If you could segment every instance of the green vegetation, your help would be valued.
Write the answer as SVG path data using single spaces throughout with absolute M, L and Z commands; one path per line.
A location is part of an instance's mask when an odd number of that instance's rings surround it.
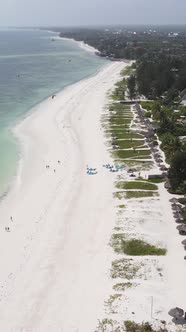
M 169 105 L 165 105 L 165 99 L 160 99 L 150 103 L 142 103 L 143 107 L 146 107 L 146 109 L 150 109 L 152 113 L 153 120 L 155 120 L 158 125 L 157 130 L 157 134 L 159 135 L 161 142 L 161 147 L 165 153 L 167 162 L 170 164 L 169 174 L 168 172 L 170 183 L 172 188 L 170 191 L 173 193 L 182 194 L 186 193 L 186 170 L 185 166 L 186 162 L 186 143 L 184 140 L 180 140 L 179 136 L 186 135 L 186 124 L 181 122 L 181 115 L 186 113 L 185 107 L 179 106 L 177 105 L 178 110 L 175 114 L 174 109 L 174 103 L 173 99 L 171 104 L 169 101 Z
M 127 87 L 127 83 L 124 77 L 122 80 L 116 83 L 116 87 L 114 91 L 111 96 L 112 99 L 115 100 L 124 100 L 125 98 L 125 94 Z
M 180 204 L 186 204 L 186 197 L 182 197 L 184 198 L 179 198 L 178 200 Z
M 133 149 L 135 150 L 116 150 L 112 152 L 113 157 L 116 158 L 122 159 L 129 158 L 135 158 L 144 157 L 144 156 L 148 159 L 151 155 L 150 150 L 139 150 Z
M 136 83 L 136 79 L 135 75 L 132 74 L 127 80 L 127 85 L 129 93 L 129 97 L 131 100 L 135 98 L 136 98 L 137 90 Z
M 115 252 L 119 254 L 123 254 L 134 256 L 154 255 L 165 255 L 166 253 L 166 249 L 159 248 L 149 244 L 142 240 L 136 239 L 132 239 L 128 240 L 126 239 L 124 234 L 122 233 L 117 233 L 112 235 L 111 242 L 112 247 L 113 247 Z
M 114 192 L 114 195 L 113 193 L 114 198 L 116 198 L 120 200 L 126 198 L 128 199 L 133 198 L 142 198 L 155 197 L 159 196 L 158 192 L 150 191 L 133 191 L 127 190 L 129 191 L 124 191 Z
M 121 182 L 117 182 L 116 187 L 119 189 L 133 189 L 150 190 L 157 190 L 158 188 L 157 186 L 148 182 L 144 182 L 134 181 L 129 182 L 119 181 Z
M 153 179 L 148 179 L 147 181 L 151 183 L 157 183 L 157 184 L 161 183 L 165 181 L 163 178 L 155 178 Z
M 184 147 L 184 150 L 180 151 L 176 151 L 173 155 L 171 162 L 171 166 L 169 172 L 169 176 L 173 191 L 176 193 L 181 193 L 179 194 L 186 193 L 186 166 L 185 168 L 186 162 L 186 144 Z
M 109 319 L 103 319 L 101 322 L 100 320 L 97 328 L 95 332 L 111 332 L 109 331 L 116 332 L 168 332 L 168 330 L 166 327 L 166 323 L 165 321 L 161 321 L 162 327 L 155 329 L 152 326 L 149 322 L 144 322 L 140 324 L 136 323 L 133 321 L 129 321 L 120 322 L 120 323 L 115 320 Z
M 122 240 L 121 242 L 121 246 L 120 250 L 127 255 L 137 256 L 152 255 L 157 255 L 157 256 L 166 254 L 166 249 L 162 248 L 155 247 L 155 246 L 145 242 L 141 240 L 136 239 L 133 239 L 129 240 Z
M 132 74 L 135 69 L 134 70 L 134 65 L 132 66 L 128 66 L 121 71 L 121 75 L 124 76 L 130 76 Z
M 125 331 L 128 332 L 154 332 L 154 331 L 151 324 L 147 322 L 141 323 L 143 324 L 138 324 L 132 321 L 128 321 L 130 320 L 124 322 L 125 327 Z M 164 332 L 162 331 L 164 330 L 160 329 L 161 332 Z
M 114 140 L 114 145 L 117 146 L 118 149 L 122 149 L 137 148 L 142 147 L 144 143 L 144 140 Z
M 183 62 L 186 54 L 185 50 L 186 46 L 185 37 L 185 27 L 174 27 L 174 32 L 178 32 L 177 37 L 173 36 L 172 26 L 158 27 L 156 32 L 150 32 L 150 27 L 153 31 L 154 27 L 137 26 L 130 26 L 130 28 L 126 26 L 121 27 L 109 27 L 109 29 L 101 28 L 75 28 L 71 27 L 61 28 L 60 36 L 63 37 L 72 38 L 79 41 L 83 41 L 94 47 L 100 51 L 100 56 L 105 56 L 113 58 L 139 60 L 143 59 L 154 60 L 155 65 L 158 59 L 160 58 L 164 59 L 165 65 L 158 66 L 158 63 L 152 72 L 150 72 L 152 78 L 156 79 L 154 72 L 159 71 L 161 74 L 161 78 L 164 84 L 165 78 L 165 73 L 169 74 L 165 60 L 168 58 L 175 62 L 173 69 L 178 67 L 176 60 L 183 59 Z M 171 75 L 168 76 L 170 84 L 178 72 L 171 71 Z M 184 72 L 183 70 L 179 82 L 181 84 L 184 78 Z M 59 28 L 53 28 L 53 31 L 59 32 Z M 131 68 L 135 68 L 135 64 L 133 64 Z
M 165 181 L 164 178 L 159 178 L 145 179 L 141 177 L 139 177 L 134 180 L 136 181 L 141 181 L 145 182 L 158 184 L 164 182 Z
M 111 276 L 113 279 L 120 278 L 130 280 L 135 278 L 140 269 L 143 265 L 142 263 L 134 262 L 133 259 L 120 259 L 112 262 L 111 275 Z
M 118 299 L 120 302 L 122 295 L 123 294 L 113 294 L 115 295 L 110 295 L 109 299 L 106 301 L 105 302 L 105 306 L 109 308 L 109 314 L 113 314 L 117 312 L 116 309 L 118 303 Z
M 124 291 L 129 288 L 131 288 L 137 285 L 130 282 L 126 282 L 124 283 L 118 283 L 113 286 L 113 289 L 116 291 Z
M 116 206 L 121 209 L 124 209 L 125 207 L 125 205 L 123 204 Z

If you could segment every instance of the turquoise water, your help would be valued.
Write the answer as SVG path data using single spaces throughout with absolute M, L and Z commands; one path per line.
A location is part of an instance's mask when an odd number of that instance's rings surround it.
M 70 41 L 56 40 L 52 42 L 51 38 L 56 35 L 46 31 L 32 30 L 5 30 L 0 29 L 0 194 L 6 191 L 15 174 L 20 153 L 20 148 L 12 134 L 10 129 L 24 116 L 28 113 L 31 108 L 53 93 L 57 92 L 66 86 L 78 81 L 95 73 L 106 64 L 106 60 L 100 58 L 79 48 L 76 44 Z

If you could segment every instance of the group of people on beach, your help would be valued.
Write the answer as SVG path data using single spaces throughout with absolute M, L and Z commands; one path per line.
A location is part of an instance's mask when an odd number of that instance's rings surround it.
M 5 229 L 6 232 L 10 232 L 10 227 L 6 226 Z M 11 222 L 13 222 L 13 217 L 11 215 L 10 218 Z
M 111 172 L 119 172 L 117 171 L 122 170 L 126 167 L 124 165 L 116 166 L 112 165 L 108 163 L 109 164 L 104 164 L 101 166 L 107 169 Z M 96 168 L 88 167 L 88 164 L 87 166 L 87 174 L 90 175 L 96 175 L 98 173 Z
M 47 164 L 45 167 L 47 168 L 45 169 L 50 169 L 50 165 Z M 58 160 L 58 164 L 62 163 L 60 162 L 62 161 Z M 56 169 L 53 169 L 54 173 L 56 172 Z

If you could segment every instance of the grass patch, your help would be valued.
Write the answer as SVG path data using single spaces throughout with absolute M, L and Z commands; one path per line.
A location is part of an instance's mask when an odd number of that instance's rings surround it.
M 117 150 L 112 152 L 114 158 L 118 158 L 117 157 L 120 159 L 131 158 L 135 158 L 135 157 L 139 158 L 145 156 L 150 157 L 151 155 L 151 154 L 150 150 Z
M 144 161 L 142 160 L 147 161 L 148 161 L 152 159 L 151 155 L 143 155 L 145 156 L 141 156 L 131 157 L 131 160 L 139 161 L 137 160 L 142 161 Z
M 166 253 L 166 249 L 164 248 L 160 248 L 150 244 L 142 240 L 134 239 L 130 239 L 132 240 L 121 240 L 121 252 L 126 254 L 127 255 L 137 256 L 152 255 L 158 255 L 156 256 L 165 255 Z
M 120 302 L 122 295 L 123 294 L 112 294 L 114 295 L 110 295 L 109 299 L 106 301 L 105 302 L 105 306 L 108 307 L 109 311 L 109 314 L 113 314 L 117 313 L 118 299 Z
M 157 178 L 149 179 L 145 179 L 141 177 L 137 178 L 136 177 L 135 181 L 140 181 L 140 180 L 144 182 L 150 183 L 154 183 L 157 184 L 161 183 L 165 181 L 163 178 Z
M 143 198 L 150 197 L 156 197 L 160 195 L 156 192 L 150 191 L 127 191 L 126 193 L 125 191 L 125 196 L 127 199 L 134 198 L 141 198 L 145 197 Z
M 136 160 L 134 161 L 130 159 L 131 160 L 129 160 L 125 159 L 127 160 L 122 160 L 122 162 L 124 162 L 127 166 L 132 168 L 135 167 L 138 172 L 144 170 L 150 170 L 153 166 L 153 162 L 151 161 Z
M 155 330 L 153 330 L 152 325 L 148 322 L 144 322 L 140 324 L 136 323 L 132 321 L 127 320 L 127 321 L 124 322 L 125 327 L 126 328 L 122 330 L 128 332 L 155 332 Z M 164 332 L 168 330 L 163 329 L 159 328 L 161 329 L 157 330 L 157 331 L 161 332 L 159 331 Z M 117 331 L 112 331 L 115 332 Z
M 143 146 L 144 142 L 144 140 L 114 140 L 115 145 L 119 148 L 117 149 L 121 149 L 136 148 L 142 146 Z
M 138 263 L 136 262 L 134 263 L 133 259 L 119 259 L 121 260 L 116 260 L 112 262 L 111 272 L 111 276 L 113 279 L 118 278 L 126 279 L 129 280 L 135 278 L 139 270 L 143 265 L 143 263 Z
M 113 193 L 114 198 L 116 198 L 120 200 L 126 198 L 128 199 L 133 198 L 141 198 L 145 197 L 143 198 L 150 197 L 155 197 L 159 196 L 158 192 L 150 191 L 121 191 Z
M 121 181 L 119 182 L 117 182 L 116 187 L 119 189 L 133 189 L 150 190 L 156 190 L 159 188 L 154 184 L 149 183 L 147 182 L 133 181 L 129 182 Z
M 133 287 L 137 285 L 130 282 L 126 282 L 124 283 L 118 283 L 113 286 L 113 289 L 116 291 L 125 291 L 125 290 Z
M 124 209 L 125 207 L 125 205 L 123 204 L 116 206 L 121 209 Z
M 159 328 L 153 328 L 151 324 L 148 322 L 144 322 L 140 324 L 137 323 L 133 321 L 129 321 L 119 322 L 118 321 L 106 318 L 100 321 L 99 322 L 95 332 L 141 332 L 168 332 L 168 328 L 166 327 L 166 323 L 165 321 L 161 321 L 162 326 Z

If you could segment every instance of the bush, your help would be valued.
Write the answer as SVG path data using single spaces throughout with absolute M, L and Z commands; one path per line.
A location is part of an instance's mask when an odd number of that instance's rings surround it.
M 128 190 L 132 189 L 145 190 L 156 190 L 159 188 L 154 184 L 146 182 L 135 181 L 127 182 L 121 181 L 117 183 L 116 186 L 119 189 L 130 189 Z
M 179 203 L 184 205 L 185 203 L 186 205 L 186 197 L 182 197 L 184 198 L 180 198 L 178 199 Z
M 138 324 L 132 321 L 125 321 L 124 324 L 127 332 L 149 332 L 153 331 L 152 326 L 149 322 L 145 322 L 141 324 Z
M 136 256 L 151 255 L 157 255 L 157 256 L 166 254 L 166 249 L 162 248 L 155 247 L 155 246 L 145 242 L 141 240 L 136 239 L 132 239 L 127 241 L 123 240 L 121 242 L 122 250 L 125 254 L 130 255 Z

